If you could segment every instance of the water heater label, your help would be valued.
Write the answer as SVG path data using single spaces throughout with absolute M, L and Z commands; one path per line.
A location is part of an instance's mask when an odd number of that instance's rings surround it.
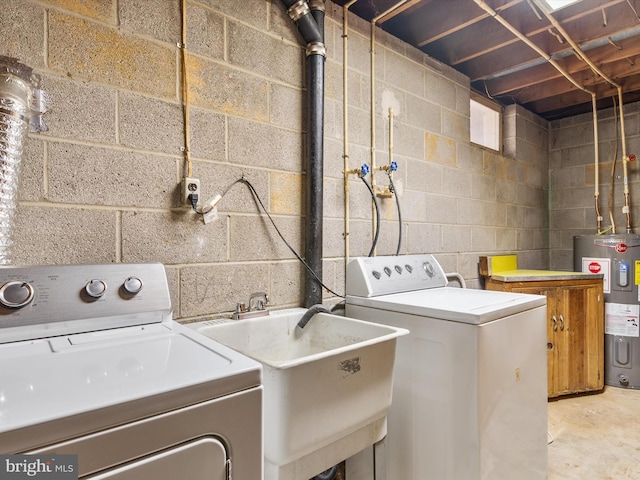
M 611 335 L 631 337 L 640 337 L 639 319 L 640 309 L 640 305 L 611 303 L 605 303 L 605 333 Z
M 635 269 L 634 267 L 635 273 L 634 277 L 635 281 L 635 285 L 640 285 L 640 260 L 636 260 L 635 263 Z M 640 296 L 640 289 L 638 289 L 639 293 Z
M 594 274 L 604 274 L 603 285 L 604 293 L 610 293 L 611 262 L 610 258 L 582 257 L 582 272 Z

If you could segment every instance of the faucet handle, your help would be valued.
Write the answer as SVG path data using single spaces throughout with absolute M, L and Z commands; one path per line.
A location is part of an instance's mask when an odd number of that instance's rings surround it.
M 255 301 L 255 309 L 260 310 L 264 310 L 269 303 L 269 295 L 265 292 L 257 292 L 252 294 L 251 295 L 249 301 L 249 311 L 254 310 L 254 299 Z

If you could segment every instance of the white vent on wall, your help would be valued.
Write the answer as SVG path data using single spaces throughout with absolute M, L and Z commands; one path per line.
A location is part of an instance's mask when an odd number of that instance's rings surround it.
M 501 118 L 500 111 L 494 108 L 489 107 L 472 99 L 470 102 L 470 138 L 471 142 L 490 148 L 494 150 L 500 151 L 500 126 Z

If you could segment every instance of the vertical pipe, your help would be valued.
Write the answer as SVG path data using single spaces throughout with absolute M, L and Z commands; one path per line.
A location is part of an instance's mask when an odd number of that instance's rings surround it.
M 620 116 L 621 139 L 622 151 L 623 173 L 623 181 L 624 201 L 623 212 L 626 218 L 626 233 L 632 233 L 630 206 L 630 198 L 628 180 L 628 166 L 629 158 L 626 149 L 626 140 L 625 123 L 622 93 L 622 89 L 619 85 L 617 89 L 618 93 Z
M 393 130 L 394 125 L 393 122 L 393 108 L 390 107 L 388 110 L 389 120 L 389 159 L 388 163 L 390 166 L 393 160 L 394 141 Z
M 186 20 L 187 18 L 186 4 L 187 0 L 181 0 L 181 28 L 180 55 L 181 92 L 182 99 L 183 120 L 184 130 L 183 134 L 184 146 L 184 156 L 186 167 L 183 176 L 192 177 L 192 160 L 190 152 L 190 108 L 189 91 L 187 69 L 186 50 L 187 28 Z
M 296 24 L 301 35 L 306 43 L 306 94 L 307 98 L 306 147 L 306 174 L 307 180 L 306 199 L 305 258 L 307 265 L 314 273 L 316 278 L 309 274 L 305 275 L 305 306 L 309 307 L 322 302 L 322 266 L 323 194 L 323 147 L 324 125 L 324 64 L 326 53 L 324 42 L 324 22 L 325 0 L 311 0 L 309 5 L 306 0 L 282 0 L 290 17 Z
M 376 188 L 375 173 L 376 163 L 375 159 L 376 147 L 376 137 L 375 130 L 376 126 L 375 115 L 376 110 L 375 105 L 375 33 L 375 29 L 377 18 L 375 18 L 371 21 L 370 48 L 370 134 L 370 155 L 371 177 L 371 188 L 375 197 Z M 377 228 L 376 222 L 372 222 L 372 238 L 376 238 Z M 372 204 L 372 219 L 377 214 L 377 210 L 374 197 Z M 374 247 L 372 254 L 375 256 L 376 252 Z
M 370 150 L 371 178 L 371 186 L 375 196 L 376 190 L 376 183 L 375 179 L 376 165 L 375 157 L 376 149 L 376 137 L 375 130 L 376 126 L 375 115 L 375 29 L 377 22 L 407 2 L 409 0 L 400 0 L 389 8 L 375 17 L 371 20 L 370 51 L 371 56 L 370 65 L 370 104 L 371 102 L 370 111 L 371 145 Z M 377 233 L 377 228 L 375 223 L 373 223 L 372 232 L 374 239 Z M 376 210 L 375 201 L 372 205 L 372 210 L 375 215 Z M 375 257 L 375 249 L 373 254 Z
M 595 187 L 594 195 L 595 199 L 595 207 L 597 226 L 596 233 L 601 233 L 602 218 L 599 205 L 599 145 L 598 124 L 597 109 L 596 96 L 594 92 L 592 96 L 593 125 L 594 131 L 594 153 Z
M 349 218 L 350 220 L 349 210 L 350 206 L 349 201 L 349 148 L 348 125 L 348 11 L 351 6 L 359 0 L 349 0 L 343 7 L 343 109 L 343 164 L 344 186 L 344 247 L 345 257 L 344 264 L 345 274 L 350 255 L 350 231 Z
M 306 246 L 305 257 L 307 262 L 318 278 L 322 281 L 323 237 L 323 164 L 324 112 L 324 64 L 325 60 L 324 51 L 324 1 L 312 1 L 310 5 L 312 15 L 316 22 L 320 33 L 320 41 L 310 43 L 307 47 L 306 67 L 307 91 L 307 158 L 306 165 L 307 185 Z M 322 303 L 322 287 L 318 281 L 310 275 L 305 275 L 305 304 L 307 308 L 313 305 Z

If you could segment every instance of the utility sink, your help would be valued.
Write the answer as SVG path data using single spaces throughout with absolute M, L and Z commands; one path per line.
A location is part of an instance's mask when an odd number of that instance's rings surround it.
M 273 311 L 267 316 L 243 320 L 207 321 L 187 325 L 205 335 L 262 363 L 264 392 L 264 436 L 265 480 L 308 479 L 382 439 L 386 433 L 386 415 L 391 403 L 393 370 L 397 337 L 407 334 L 407 330 L 325 313 L 317 313 L 302 330 L 296 324 L 307 310 L 302 308 Z

